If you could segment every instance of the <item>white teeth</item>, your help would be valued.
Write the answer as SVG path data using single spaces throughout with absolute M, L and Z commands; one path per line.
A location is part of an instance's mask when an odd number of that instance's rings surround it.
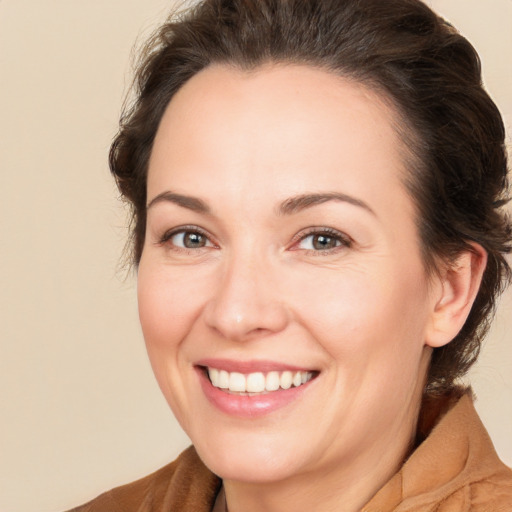
M 265 374 L 261 372 L 255 372 L 246 375 L 238 372 L 230 372 L 213 368 L 208 368 L 208 375 L 213 386 L 222 389 L 228 390 L 234 393 L 263 393 L 275 391 L 279 389 L 290 389 L 292 386 L 297 387 L 303 385 L 314 377 L 312 372 L 302 371 L 293 372 L 289 371 L 277 372 L 279 371 L 272 371 Z
M 228 389 L 229 387 L 229 374 L 228 372 L 224 370 L 220 370 L 219 373 L 219 383 L 218 387 L 222 389 Z
M 214 368 L 209 368 L 208 371 L 209 376 L 210 380 L 215 387 L 220 387 L 219 384 L 219 370 Z
M 229 390 L 233 392 L 246 392 L 246 379 L 244 375 L 240 373 L 235 372 L 231 372 L 229 376 Z
M 288 371 L 284 371 L 281 375 L 280 382 L 280 387 L 284 389 L 289 389 L 292 385 L 293 376 L 292 378 L 292 372 Z
M 275 391 L 279 389 L 280 385 L 280 381 L 279 372 L 275 371 L 272 371 L 267 374 L 266 378 L 265 389 L 268 391 Z
M 263 392 L 265 389 L 266 380 L 264 374 L 260 372 L 256 373 L 252 373 L 247 376 L 246 381 L 246 392 Z

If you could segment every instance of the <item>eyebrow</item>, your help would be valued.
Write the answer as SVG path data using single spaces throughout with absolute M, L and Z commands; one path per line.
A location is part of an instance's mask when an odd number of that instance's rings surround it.
M 346 194 L 335 192 L 329 192 L 325 193 L 320 193 L 304 194 L 292 197 L 286 200 L 279 206 L 278 211 L 279 215 L 290 215 L 298 213 L 303 210 L 329 201 L 334 201 L 345 202 L 358 207 L 362 208 L 375 216 L 377 215 L 368 204 L 359 199 Z
M 289 198 L 284 201 L 278 206 L 277 211 L 278 215 L 291 215 L 296 214 L 308 208 L 330 201 L 344 202 L 362 208 L 375 216 L 376 215 L 372 208 L 362 200 L 346 194 L 335 192 L 329 192 L 325 193 L 313 193 L 303 194 Z M 211 215 L 211 210 L 206 202 L 196 197 L 165 191 L 154 197 L 148 204 L 146 208 L 148 210 L 156 204 L 164 202 L 169 202 L 179 206 L 202 214 Z
M 190 210 L 200 213 L 210 215 L 211 211 L 208 205 L 202 200 L 198 198 L 190 196 L 175 193 L 168 191 L 159 194 L 152 199 L 147 205 L 146 210 L 148 210 L 156 204 L 164 202 L 169 202 Z

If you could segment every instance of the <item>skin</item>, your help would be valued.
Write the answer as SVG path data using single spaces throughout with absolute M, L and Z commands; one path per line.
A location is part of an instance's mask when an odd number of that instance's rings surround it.
M 405 173 L 402 145 L 392 127 L 397 117 L 387 102 L 364 86 L 308 66 L 266 66 L 249 73 L 222 66 L 209 67 L 189 80 L 170 102 L 158 130 L 149 165 L 147 233 L 138 275 L 139 312 L 148 352 L 157 380 L 171 408 L 208 468 L 223 478 L 229 512 L 308 510 L 359 510 L 395 472 L 410 451 L 431 350 L 451 340 L 468 314 L 486 259 L 482 249 L 462 256 L 454 266 L 428 278 L 421 257 L 413 202 L 401 181 Z M 194 364 L 211 357 L 242 361 L 270 360 L 320 372 L 299 399 L 269 414 L 252 418 L 233 417 L 217 409 L 205 398 Z M 348 195 L 351 201 L 333 199 L 285 214 L 277 210 L 288 198 L 315 193 L 334 193 Z M 195 204 L 154 199 L 168 192 L 200 199 L 209 209 L 208 213 L 189 208 Z M 203 234 L 202 246 L 185 248 L 181 228 Z M 319 248 L 310 228 L 336 230 L 328 236 L 331 249 Z M 163 240 L 171 229 L 179 232 Z

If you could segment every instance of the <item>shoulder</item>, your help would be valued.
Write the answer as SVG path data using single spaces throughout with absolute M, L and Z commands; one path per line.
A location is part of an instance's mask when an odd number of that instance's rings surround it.
M 512 509 L 512 470 L 504 466 L 495 473 L 478 481 L 473 481 L 461 487 L 441 501 L 436 509 L 436 512 L 469 511 L 474 512 L 510 512 Z
M 468 432 L 467 439 L 468 449 L 465 460 L 464 468 L 461 472 L 461 491 L 465 496 L 465 500 L 470 506 L 469 510 L 473 512 L 512 512 L 512 469 L 503 463 L 496 452 L 490 437 L 477 414 L 471 401 L 468 405 L 469 412 L 465 418 L 465 427 Z M 459 433 L 464 429 L 460 428 Z
M 99 496 L 91 501 L 67 512 L 157 512 L 171 510 L 175 512 L 189 510 L 210 511 L 220 486 L 220 480 L 207 469 L 199 458 L 194 448 L 190 447 L 186 450 L 174 461 L 151 474 L 134 482 L 113 489 Z
M 455 395 L 447 400 L 443 398 L 427 399 L 424 404 L 426 410 L 420 419 L 419 432 L 420 443 L 402 467 L 372 499 L 363 510 L 369 512 L 512 512 L 512 470 L 501 461 L 496 453 L 490 438 L 475 410 L 471 393 L 469 391 L 461 396 Z
M 436 512 L 468 511 L 475 512 L 512 512 L 512 470 L 499 459 L 492 442 L 474 408 L 472 397 L 468 394 L 461 399 L 437 425 L 425 443 L 425 458 L 421 467 L 426 479 L 436 480 L 436 485 L 432 486 L 430 495 L 437 504 Z M 425 476 L 434 469 L 436 476 Z
M 473 482 L 469 487 L 472 509 L 476 512 L 485 512 L 489 511 L 498 512 L 510 512 L 512 509 L 512 470 L 504 466 L 487 478 L 478 482 Z

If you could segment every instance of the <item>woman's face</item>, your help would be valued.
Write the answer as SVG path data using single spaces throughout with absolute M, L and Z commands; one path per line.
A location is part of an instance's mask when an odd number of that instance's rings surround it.
M 399 141 L 393 128 L 394 113 L 375 93 L 358 84 L 307 66 L 268 66 L 249 73 L 215 65 L 194 76 L 172 99 L 159 127 L 149 165 L 147 231 L 138 277 L 140 319 L 152 366 L 165 397 L 206 464 L 222 478 L 267 483 L 334 467 L 362 467 L 390 463 L 403 454 L 412 434 L 430 353 L 426 345 L 433 303 L 421 258 L 413 204 L 400 179 L 407 173 Z

